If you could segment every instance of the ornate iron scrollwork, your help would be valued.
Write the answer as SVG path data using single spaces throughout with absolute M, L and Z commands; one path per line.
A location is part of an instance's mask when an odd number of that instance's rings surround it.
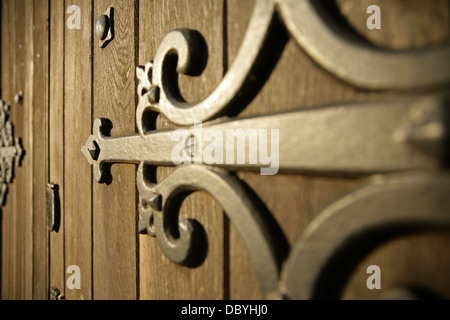
M 340 291 L 356 262 L 378 245 L 394 237 L 423 230 L 438 229 L 450 230 L 450 200 L 448 196 L 450 191 L 450 176 L 442 173 L 409 173 L 384 176 L 376 176 L 365 186 L 343 197 L 324 209 L 308 227 L 293 247 L 283 272 L 282 291 L 290 299 L 334 299 L 339 298 Z
M 176 72 L 199 75 L 205 66 L 205 41 L 197 31 L 183 29 L 171 31 L 160 44 L 154 61 L 136 69 L 139 101 L 136 111 L 137 134 L 123 137 L 109 137 L 111 123 L 106 119 L 96 119 L 91 136 L 81 151 L 92 165 L 95 181 L 109 183 L 111 179 L 109 168 L 113 163 L 138 163 L 137 183 L 140 199 L 138 209 L 140 214 L 139 231 L 157 237 L 162 250 L 171 261 L 194 268 L 205 259 L 205 236 L 203 228 L 194 220 L 178 220 L 179 206 L 187 194 L 203 189 L 216 199 L 237 229 L 248 249 L 264 296 L 268 298 L 278 297 L 281 291 L 289 298 L 314 298 L 313 288 L 335 245 L 344 239 L 331 239 L 332 243 L 319 248 L 309 246 L 310 238 L 316 235 L 316 227 L 327 228 L 326 219 L 339 216 L 341 222 L 348 218 L 345 214 L 331 214 L 326 212 L 339 211 L 343 205 L 351 207 L 360 191 L 330 207 L 311 224 L 310 229 L 290 253 L 280 291 L 280 276 L 283 263 L 288 255 L 288 245 L 278 225 L 262 203 L 246 185 L 232 173 L 236 170 L 258 170 L 263 163 L 248 161 L 236 164 L 211 164 L 202 160 L 191 165 L 178 165 L 175 171 L 157 184 L 150 173 L 157 165 L 175 165 L 172 158 L 175 130 L 154 130 L 154 112 L 161 113 L 174 123 L 183 126 L 188 133 L 185 144 L 195 133 L 196 125 L 205 120 L 204 127 L 223 133 L 229 128 L 280 130 L 279 171 L 294 173 L 314 172 L 322 174 L 361 175 L 417 170 L 436 170 L 448 166 L 448 99 L 444 96 L 406 97 L 331 106 L 236 120 L 220 117 L 243 109 L 257 93 L 272 70 L 290 34 L 322 67 L 349 83 L 371 89 L 425 88 L 446 83 L 450 80 L 450 47 L 435 48 L 414 54 L 376 50 L 343 35 L 340 29 L 331 31 L 323 16 L 324 10 L 312 0 L 257 0 L 244 40 L 235 60 L 222 81 L 205 100 L 192 103 L 184 101 L 179 93 Z M 308 256 L 310 248 L 321 250 L 314 261 L 319 269 L 303 273 L 307 280 L 298 277 L 297 266 L 304 267 L 303 258 Z M 392 182 L 385 186 L 399 196 L 397 203 L 404 201 L 409 192 L 395 189 L 400 185 Z M 410 219 L 401 212 L 396 215 L 389 212 L 377 219 Z M 361 228 L 379 222 L 368 213 L 361 221 Z M 420 212 L 411 216 L 417 223 L 433 223 L 433 216 L 426 222 Z M 436 196 L 442 196 L 442 190 L 447 190 L 448 178 L 443 178 L 446 182 L 437 184 Z M 345 54 L 337 55 L 331 50 L 324 50 L 324 46 L 340 47 Z M 435 220 L 448 223 L 448 215 L 439 213 Z M 365 205 L 372 204 L 385 194 L 381 191 Z M 362 57 L 356 63 L 354 56 Z
M 450 80 L 450 69 L 448 63 L 450 59 L 450 44 L 446 43 L 442 45 L 410 52 L 398 52 L 374 47 L 355 36 L 337 24 L 324 6 L 324 2 L 311 0 L 279 0 L 278 5 L 279 11 L 286 26 L 290 33 L 297 42 L 317 63 L 337 77 L 349 83 L 359 87 L 376 90 L 392 90 L 419 89 L 435 87 L 441 87 L 448 84 Z
M 218 201 L 244 241 L 254 265 L 259 267 L 255 269 L 262 291 L 266 295 L 276 291 L 282 263 L 286 256 L 288 246 L 283 234 L 268 211 L 248 187 L 232 174 L 224 170 L 202 166 L 181 166 L 165 179 L 157 184 L 149 184 L 145 176 L 145 164 L 140 164 L 137 175 L 137 185 L 141 198 L 139 204 L 139 211 L 142 217 L 140 224 L 141 232 L 156 236 L 162 250 L 171 261 L 185 266 L 196 266 L 203 258 L 205 243 L 203 228 L 194 220 L 189 219 L 178 222 L 178 211 L 184 198 L 194 191 L 203 190 L 207 192 Z
M 14 176 L 14 166 L 20 166 L 21 159 L 24 153 L 24 151 L 22 147 L 20 138 L 14 138 L 14 130 L 12 122 L 8 119 L 9 115 L 10 105 L 0 100 L 0 153 L 1 157 L 0 168 L 0 180 L 1 184 L 0 189 L 0 204 L 3 206 L 6 200 L 6 196 L 8 189 L 8 184 L 12 183 Z

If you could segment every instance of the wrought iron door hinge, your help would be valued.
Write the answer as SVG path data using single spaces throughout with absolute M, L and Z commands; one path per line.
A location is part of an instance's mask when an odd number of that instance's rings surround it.
M 110 168 L 113 163 L 138 164 L 136 183 L 139 194 L 139 231 L 156 237 L 163 252 L 172 262 L 191 267 L 198 266 L 205 257 L 205 233 L 200 223 L 191 219 L 178 220 L 181 203 L 190 193 L 199 190 L 206 191 L 217 200 L 245 243 L 253 263 L 263 295 L 267 298 L 286 293 L 286 297 L 310 297 L 314 285 L 296 274 L 303 265 L 313 280 L 321 278 L 318 272 L 333 252 L 333 244 L 345 243 L 344 239 L 331 239 L 331 249 L 315 260 L 318 268 L 310 268 L 301 258 L 315 255 L 319 250 L 304 249 L 303 242 L 291 252 L 284 234 L 272 215 L 252 190 L 233 173 L 238 170 L 260 170 L 266 163 L 259 158 L 244 157 L 242 161 L 225 161 L 222 153 L 235 155 L 239 152 L 234 143 L 217 149 L 222 159 L 205 160 L 202 156 L 209 145 L 196 142 L 198 130 L 210 130 L 215 140 L 228 141 L 227 130 L 240 129 L 245 141 L 246 132 L 274 132 L 278 139 L 270 142 L 276 152 L 276 172 L 329 175 L 366 176 L 377 174 L 396 175 L 400 172 L 425 171 L 425 176 L 413 181 L 409 196 L 413 197 L 417 186 L 429 178 L 429 173 L 448 168 L 449 136 L 448 97 L 444 95 L 405 95 L 317 107 L 248 118 L 225 118 L 238 114 L 261 90 L 281 55 L 290 36 L 322 67 L 347 83 L 370 90 L 405 90 L 425 89 L 445 86 L 450 80 L 450 44 L 413 53 L 371 49 L 367 44 L 345 34 L 347 30 L 327 21 L 317 9 L 320 1 L 306 0 L 256 0 L 254 10 L 241 46 L 233 63 L 219 85 L 205 99 L 195 102 L 185 102 L 179 90 L 177 73 L 198 76 L 206 66 L 208 56 L 204 38 L 196 30 L 180 29 L 170 31 L 160 43 L 153 61 L 135 69 L 139 84 L 137 90 L 136 124 L 138 132 L 128 136 L 110 137 L 111 121 L 103 118 L 94 120 L 92 133 L 81 151 L 93 168 L 95 181 L 108 184 L 112 182 Z M 433 178 L 429 186 L 436 186 L 434 195 L 445 200 L 444 191 L 448 193 L 449 177 L 442 180 Z M 175 130 L 154 130 L 157 113 L 164 115 L 170 122 L 181 127 Z M 155 167 L 161 165 L 178 167 L 162 181 L 156 181 Z M 195 151 L 178 163 L 174 159 L 174 150 L 179 150 L 180 140 L 182 147 Z M 423 218 L 422 210 L 409 215 L 400 211 L 400 220 Z M 379 217 L 375 214 L 362 222 L 370 226 Z M 392 207 L 406 205 L 403 197 L 392 203 Z M 289 254 L 290 260 L 281 279 L 282 266 Z M 380 219 L 390 222 L 391 215 L 379 215 Z M 387 187 L 396 187 L 398 181 L 394 178 Z M 105 36 L 101 20 L 98 35 Z M 318 230 L 317 239 L 329 233 Z M 278 286 L 286 279 L 284 291 Z M 444 222 L 448 225 L 450 218 L 445 216 Z M 325 223 L 324 231 L 332 229 Z M 346 199 L 343 204 L 348 204 L 352 198 Z M 348 234 L 353 235 L 354 229 L 349 229 Z M 331 205 L 332 212 L 339 211 Z M 424 203 L 433 199 L 423 198 Z M 379 201 L 383 201 L 381 190 Z M 349 228 L 353 224 L 342 224 Z M 306 240 L 307 247 L 313 246 Z
M 1 159 L 0 166 L 0 205 L 4 205 L 6 201 L 6 196 L 8 189 L 8 184 L 12 183 L 14 176 L 14 166 L 21 166 L 21 160 L 25 152 L 24 152 L 20 138 L 14 138 L 14 128 L 13 124 L 9 119 L 10 105 L 0 100 L 0 155 Z
M 49 299 L 52 300 L 65 300 L 65 297 L 57 287 L 51 287 L 50 290 L 50 295 Z

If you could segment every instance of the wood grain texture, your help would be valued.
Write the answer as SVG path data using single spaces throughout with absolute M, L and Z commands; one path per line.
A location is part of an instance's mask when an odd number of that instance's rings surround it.
M 389 289 L 402 287 L 424 289 L 441 299 L 450 300 L 450 274 L 448 270 L 450 262 L 450 252 L 448 248 L 450 241 L 450 234 L 446 232 L 426 231 L 392 239 L 381 245 L 362 259 L 351 274 L 341 296 L 345 300 L 370 300 L 383 299 L 383 294 L 389 293 Z M 369 290 L 366 285 L 367 279 L 372 275 L 367 273 L 367 268 L 372 265 L 376 265 L 380 267 L 381 290 Z
M 1 299 L 12 299 L 14 287 L 14 257 L 15 253 L 13 249 L 13 224 L 14 200 L 11 195 L 11 190 L 8 195 L 10 198 L 2 209 L 1 214 L 1 290 Z M 2 1 L 1 20 L 2 25 L 1 30 L 1 71 L 1 89 L 2 99 L 6 101 L 13 98 L 13 83 L 8 79 L 12 73 L 13 65 L 11 61 L 14 46 L 11 47 L 14 38 L 11 11 L 11 2 Z
M 12 299 L 14 294 L 13 290 L 15 285 L 14 273 L 14 261 L 15 253 L 13 249 L 14 239 L 13 240 L 14 216 L 14 200 L 10 188 L 8 196 L 11 198 L 6 203 L 1 212 L 2 234 L 2 250 L 1 269 L 2 273 L 1 280 L 1 295 L 2 299 Z M 1 49 L 2 47 L 1 57 L 2 61 L 1 66 L 1 81 L 2 85 L 1 90 L 3 100 L 7 101 L 13 97 L 13 84 L 9 79 L 13 69 L 12 56 L 15 45 L 11 46 L 14 42 L 15 37 L 12 20 L 12 3 L 4 1 L 2 1 L 2 26 L 1 30 L 2 34 L 1 41 L 2 39 Z
M 7 34 L 6 39 L 2 37 L 2 49 L 5 48 L 5 56 L 2 60 L 2 83 L 10 82 L 2 93 L 5 100 L 11 103 L 10 118 L 14 124 L 14 136 L 22 138 L 23 146 L 27 153 L 22 163 L 22 167 L 15 170 L 15 179 L 9 186 L 9 191 L 7 197 L 7 205 L 2 209 L 3 221 L 3 228 L 8 230 L 4 235 L 3 257 L 7 260 L 7 266 L 3 272 L 2 289 L 2 298 L 20 300 L 33 298 L 33 254 L 32 208 L 33 147 L 32 124 L 33 88 L 33 3 L 24 1 L 3 1 L 2 10 L 7 18 L 1 21 Z M 14 104 L 14 95 L 21 90 L 24 94 L 23 105 Z M 24 16 L 31 17 L 25 21 L 20 18 Z
M 291 39 L 287 44 L 277 65 L 267 82 L 259 94 L 239 116 L 246 116 L 299 109 L 300 108 L 317 106 L 328 103 L 350 101 L 354 99 L 356 94 L 355 90 L 339 82 L 317 67 L 297 46 Z M 357 181 L 352 179 L 324 178 L 320 177 L 289 175 L 261 176 L 255 173 L 238 172 L 239 177 L 249 185 L 263 201 L 281 227 L 291 246 L 300 233 L 321 207 L 342 193 L 347 191 L 356 185 Z M 246 249 L 234 226 L 230 224 L 230 299 L 258 299 L 262 298 L 252 264 Z M 228 14 L 227 19 L 228 33 L 228 64 L 231 64 L 241 44 L 253 7 L 253 1 L 246 1 L 228 0 Z
M 89 300 L 93 298 L 92 286 L 92 170 L 80 150 L 91 133 L 92 129 L 92 13 L 92 2 L 88 0 L 71 1 L 69 5 L 76 5 L 80 8 L 81 18 L 81 29 L 69 29 L 65 26 L 64 97 L 64 172 L 65 177 L 64 186 L 64 208 L 65 268 L 71 265 L 79 265 L 81 272 L 81 290 L 71 290 L 65 289 L 65 295 L 68 300 Z M 66 13 L 64 19 L 68 19 L 71 14 Z
M 196 192 L 188 197 L 183 203 L 180 212 L 180 220 L 189 217 L 197 220 L 202 224 L 208 236 L 208 254 L 206 259 L 200 267 L 192 269 L 176 265 L 166 258 L 159 247 L 157 239 L 144 235 L 139 236 L 140 246 L 140 299 L 222 299 L 228 294 L 224 291 L 225 273 L 226 267 L 224 253 L 224 218 L 222 209 L 209 195 L 203 192 Z M 223 10 L 222 1 L 208 0 L 165 0 L 163 1 L 141 1 L 139 13 L 139 64 L 143 65 L 153 59 L 159 44 L 168 32 L 177 28 L 189 28 L 199 31 L 205 39 L 208 46 L 209 57 L 207 66 L 202 75 L 198 77 L 190 77 L 180 74 L 179 81 L 180 90 L 186 101 L 197 101 L 207 96 L 221 80 L 223 75 Z M 158 168 L 157 176 L 158 182 L 172 172 L 173 168 Z M 157 124 L 158 129 L 175 127 L 160 115 Z
M 61 290 L 65 295 L 65 274 L 64 251 L 64 232 L 65 228 L 64 221 L 64 156 L 64 56 L 64 31 L 66 27 L 65 8 L 64 1 L 56 0 L 51 0 L 50 5 L 50 64 L 49 121 L 49 182 L 58 185 L 59 189 L 60 204 L 60 219 L 58 229 L 50 233 L 50 243 L 49 247 L 50 253 L 49 270 L 50 288 L 55 286 Z
M 33 185 L 32 180 L 34 175 L 33 168 L 33 135 L 32 128 L 33 106 L 33 27 L 32 20 L 27 22 L 22 22 L 21 16 L 33 16 L 33 5 L 29 2 L 25 1 L 24 3 L 17 3 L 18 7 L 16 13 L 17 20 L 15 20 L 17 30 L 24 29 L 23 38 L 18 38 L 17 42 L 19 51 L 17 54 L 16 85 L 16 93 L 22 90 L 24 94 L 23 105 L 21 106 L 12 107 L 12 111 L 15 135 L 22 138 L 24 151 L 28 152 L 28 157 L 23 159 L 21 169 L 15 170 L 14 193 L 16 208 L 14 214 L 17 218 L 17 225 L 18 229 L 16 234 L 17 252 L 21 258 L 17 262 L 16 268 L 23 271 L 16 273 L 17 282 L 21 288 L 23 294 L 22 299 L 32 299 L 33 281 L 33 251 L 33 236 L 33 205 L 32 201 Z
M 33 157 L 33 195 L 33 297 L 34 300 L 44 300 L 48 298 L 49 269 L 49 237 L 46 216 L 46 186 L 48 179 L 48 116 L 49 90 L 49 5 L 48 1 L 34 0 L 33 45 L 33 94 L 32 117 Z
M 94 210 L 93 230 L 94 234 L 93 241 L 94 299 L 137 299 L 138 295 L 137 289 L 138 277 L 137 227 L 135 165 L 113 165 L 112 170 L 113 182 L 109 185 L 95 183 L 93 188 Z M 135 0 L 119 1 L 102 0 L 94 2 L 94 22 L 110 7 L 114 7 L 114 23 L 115 35 L 113 40 L 104 48 L 99 48 L 97 38 L 94 38 L 94 118 L 104 117 L 110 119 L 114 125 L 111 135 L 126 135 L 135 133 L 135 69 L 136 63 L 135 38 L 137 34 L 135 17 L 137 8 Z
M 423 1 L 419 0 L 364 0 L 360 1 L 344 0 L 337 0 L 336 2 L 341 13 L 349 24 L 353 27 L 355 31 L 377 46 L 393 50 L 403 50 L 418 49 L 439 44 L 450 40 L 450 26 L 449 22 L 450 8 L 450 1 L 444 0 Z M 380 8 L 381 14 L 381 29 L 368 30 L 366 24 L 368 18 L 371 14 L 366 14 L 367 8 L 371 5 L 376 5 Z

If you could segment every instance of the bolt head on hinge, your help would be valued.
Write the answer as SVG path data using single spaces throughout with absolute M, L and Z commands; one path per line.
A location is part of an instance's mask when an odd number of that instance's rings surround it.
M 20 91 L 15 95 L 14 100 L 16 104 L 22 105 L 23 101 L 23 93 L 24 92 Z
M 103 48 L 113 39 L 114 35 L 114 27 L 113 12 L 113 8 L 108 8 L 99 18 L 96 23 L 95 28 L 95 33 L 99 39 L 99 44 L 100 48 Z
M 51 287 L 50 292 L 50 300 L 65 300 L 65 297 L 57 287 Z
M 100 40 L 105 40 L 108 34 L 109 26 L 109 20 L 108 16 L 105 15 L 101 15 L 96 24 L 95 32 L 97 36 Z
M 159 102 L 160 94 L 160 90 L 158 86 L 151 86 L 147 94 L 148 102 L 151 104 L 156 104 Z

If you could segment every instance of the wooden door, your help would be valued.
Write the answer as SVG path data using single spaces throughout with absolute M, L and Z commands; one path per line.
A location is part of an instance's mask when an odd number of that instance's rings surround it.
M 81 151 L 93 130 L 95 118 L 108 118 L 113 124 L 111 137 L 136 135 L 139 129 L 136 120 L 136 108 L 139 103 L 137 68 L 154 59 L 166 35 L 174 29 L 191 29 L 199 32 L 207 45 L 207 64 L 199 76 L 178 75 L 179 92 L 186 101 L 200 101 L 208 97 L 222 82 L 228 71 L 232 71 L 250 24 L 259 18 L 257 14 L 252 18 L 254 8 L 270 7 L 271 1 L 203 0 L 3 0 L 1 4 L 1 100 L 11 103 L 10 118 L 14 124 L 14 135 L 21 138 L 25 153 L 21 166 L 15 168 L 1 216 L 1 299 L 50 299 L 51 288 L 58 288 L 66 300 L 135 300 L 182 299 L 241 300 L 280 297 L 284 294 L 289 259 L 297 243 L 320 218 L 321 210 L 344 196 L 369 184 L 375 172 L 389 178 L 388 172 L 373 170 L 346 174 L 315 170 L 283 171 L 274 175 L 262 176 L 259 171 L 224 168 L 225 172 L 232 171 L 231 178 L 251 189 L 251 194 L 261 202 L 271 217 L 268 221 L 279 226 L 288 248 L 275 241 L 274 248 L 283 252 L 279 267 L 280 288 L 270 296 L 264 291 L 258 273 L 264 262 L 254 263 L 244 238 L 222 204 L 205 190 L 192 193 L 179 206 L 179 220 L 190 218 L 199 221 L 207 235 L 207 256 L 198 266 L 188 267 L 173 263 L 164 253 L 157 238 L 141 233 L 139 206 L 141 201 L 136 174 L 139 162 L 112 165 L 110 183 L 98 183 L 90 165 Z M 276 65 L 263 64 L 253 70 L 256 78 L 267 70 L 267 81 L 263 81 L 253 97 L 244 90 L 238 93 L 250 98 L 238 100 L 240 104 L 211 120 L 238 120 L 300 110 L 320 110 L 324 106 L 357 104 L 369 101 L 376 103 L 386 98 L 438 96 L 448 90 L 448 61 L 434 61 L 442 69 L 424 72 L 424 79 L 433 78 L 429 73 L 444 74 L 441 78 L 430 84 L 409 80 L 400 89 L 390 85 L 377 89 L 362 75 L 362 82 L 346 78 L 345 66 L 335 71 L 320 59 L 321 53 L 307 48 L 295 34 L 295 19 L 290 21 L 283 4 L 273 5 L 275 17 L 270 28 L 280 50 L 270 53 L 275 44 L 261 47 L 261 57 L 273 55 Z M 350 273 L 340 276 L 338 263 L 333 275 L 340 279 L 321 284 L 332 291 L 339 287 L 338 299 L 375 299 L 392 288 L 411 284 L 426 288 L 445 298 L 450 297 L 450 278 L 447 271 L 450 261 L 447 246 L 449 241 L 447 220 L 443 218 L 441 227 L 399 234 L 366 249 L 364 256 L 354 259 Z M 446 0 L 429 2 L 392 0 L 354 1 L 327 1 L 321 20 L 336 24 L 336 28 L 355 35 L 373 52 L 378 50 L 401 53 L 406 50 L 432 50 L 441 46 L 445 48 L 450 40 L 450 2 Z M 420 165 L 411 169 L 407 164 L 391 171 L 411 174 L 418 169 L 427 176 L 418 183 L 433 181 L 435 173 L 444 180 L 436 189 L 437 194 L 446 188 L 448 180 L 445 175 L 447 160 L 441 153 L 435 159 L 408 150 Z M 52 232 L 47 228 L 46 189 L 49 183 L 57 185 L 59 200 L 59 223 Z M 97 19 L 113 7 L 114 37 L 103 48 L 95 31 Z M 382 278 L 381 290 L 367 288 L 367 266 L 380 266 Z M 381 8 L 381 29 L 369 29 L 366 23 L 373 13 L 366 11 L 371 4 Z M 158 184 L 178 170 L 176 165 L 157 165 L 154 179 Z M 181 127 L 162 114 L 158 114 L 155 130 L 174 130 Z M 303 143 L 301 135 L 290 138 L 292 146 Z M 437 122 L 448 129 L 448 123 L 442 115 Z M 75 273 L 79 275 L 79 287 L 72 287 Z M 443 203 L 436 207 L 448 212 L 448 203 Z M 13 99 L 21 90 L 23 94 L 22 101 Z M 444 144 L 441 151 L 448 154 L 448 146 Z M 253 73 L 246 79 L 251 83 Z M 332 129 L 333 123 L 324 123 Z

